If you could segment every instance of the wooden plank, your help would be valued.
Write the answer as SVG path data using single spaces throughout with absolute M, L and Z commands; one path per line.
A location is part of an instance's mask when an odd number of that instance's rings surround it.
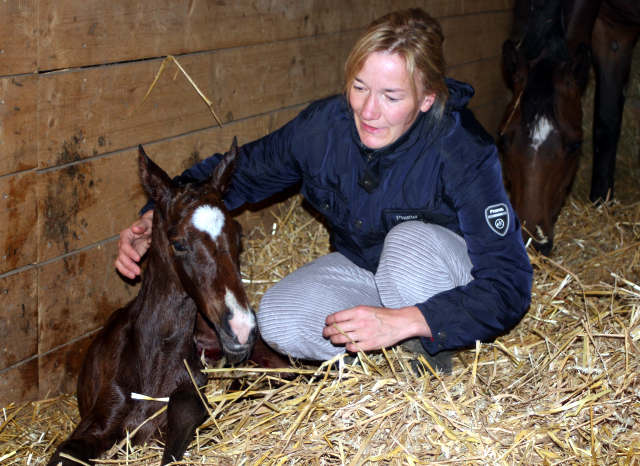
M 20 404 L 29 401 L 33 401 L 42 398 L 39 389 L 39 365 L 37 359 L 33 359 L 24 363 L 11 367 L 4 371 L 0 372 L 0 408 L 7 406 L 12 403 Z
M 39 344 L 38 353 L 42 354 L 101 327 L 112 312 L 125 304 L 136 296 L 138 288 L 125 281 L 117 274 L 114 265 L 118 249 L 117 241 L 110 242 L 48 263 L 38 268 L 38 286 Z
M 197 2 L 145 0 L 134 2 L 123 0 L 102 1 L 44 0 L 40 2 L 40 28 L 43 32 L 40 44 L 40 70 L 51 70 L 156 57 L 222 49 L 280 41 L 365 28 L 372 20 L 390 11 L 419 6 L 435 17 L 453 16 L 512 8 L 513 0 L 423 0 L 418 2 L 403 0 L 363 0 L 347 2 L 340 0 L 311 0 L 304 2 L 293 0 L 258 0 L 250 2 Z
M 177 69 L 175 64 L 165 71 L 150 96 L 134 115 L 130 114 L 146 93 L 161 64 L 161 60 L 148 61 L 40 75 L 39 140 L 39 167 L 45 168 L 159 140 L 217 125 L 208 108 L 182 74 L 174 81 Z M 207 96 L 214 102 L 214 110 L 224 123 L 314 100 L 340 91 L 342 66 L 355 38 L 353 32 L 336 35 L 191 55 L 180 58 L 180 62 Z
M 447 74 L 452 77 L 460 81 L 466 82 L 472 85 L 476 92 L 469 104 L 470 107 L 477 107 L 502 98 L 507 95 L 509 91 L 505 83 L 502 72 L 502 58 L 498 56 L 461 65 L 455 67 L 449 68 Z
M 38 173 L 38 194 L 39 210 L 38 233 L 38 261 L 42 262 L 95 243 L 117 234 L 134 221 L 146 198 L 138 183 L 137 148 L 52 170 Z M 177 175 L 197 161 L 215 152 L 227 150 L 235 134 L 241 143 L 251 141 L 276 129 L 295 116 L 303 107 L 294 108 L 226 125 L 151 144 L 145 146 L 148 155 L 172 176 Z
M 94 338 L 96 334 L 91 334 L 70 343 L 38 358 L 38 370 L 39 378 L 38 382 L 40 399 L 47 397 L 65 394 L 72 394 L 76 392 L 77 378 L 83 362 L 87 350 Z
M 0 178 L 0 274 L 34 262 L 36 257 L 37 223 L 35 183 L 37 177 L 34 170 L 10 175 Z
M 0 43 L 0 76 L 30 73 L 37 70 L 38 45 L 38 0 L 22 0 L 18 1 L 0 1 L 0 31 L 2 31 L 2 39 Z
M 509 36 L 512 22 L 512 11 L 498 11 L 486 13 L 445 18 L 440 21 L 445 39 L 443 46 L 447 65 L 451 66 L 501 55 L 502 45 Z
M 0 78 L 0 176 L 37 167 L 37 83 L 38 77 L 34 75 Z M 5 3 L 1 1 L 0 8 Z
M 14 274 L 0 279 L 0 306 L 2 317 L 0 321 L 0 371 L 37 354 L 38 344 L 37 286 L 37 272 L 32 268 L 23 272 Z

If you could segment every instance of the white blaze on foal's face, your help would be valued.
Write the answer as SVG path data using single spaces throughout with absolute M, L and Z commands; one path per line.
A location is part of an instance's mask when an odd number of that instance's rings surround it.
M 201 206 L 196 209 L 193 215 L 192 220 L 193 225 L 198 229 L 209 234 L 214 241 L 215 241 L 220 234 L 224 225 L 225 220 L 223 212 L 219 208 L 206 205 L 205 206 Z
M 255 326 L 255 319 L 253 313 L 249 310 L 239 305 L 233 293 L 232 293 L 227 289 L 225 297 L 225 302 L 227 306 L 232 312 L 232 318 L 229 322 L 232 329 L 236 335 L 240 344 L 244 345 L 248 341 L 250 333 Z
M 550 121 L 545 117 L 539 116 L 536 120 L 534 124 L 532 129 L 531 140 L 531 145 L 533 149 L 537 151 L 541 144 L 547 139 L 549 135 L 554 129 Z

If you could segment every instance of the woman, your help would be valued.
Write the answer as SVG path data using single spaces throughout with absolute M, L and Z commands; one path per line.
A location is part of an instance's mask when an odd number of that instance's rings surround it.
M 440 24 L 419 8 L 388 14 L 372 23 L 354 47 L 347 61 L 345 93 L 313 103 L 282 129 L 244 146 L 232 186 L 225 200 L 231 210 L 247 202 L 257 202 L 298 182 L 306 199 L 324 215 L 331 226 L 332 253 L 303 266 L 272 287 L 262 298 L 257 316 L 264 341 L 282 353 L 305 359 L 325 360 L 345 351 L 374 350 L 421 338 L 417 349 L 433 354 L 490 340 L 518 322 L 529 306 L 532 272 L 519 231 L 519 223 L 504 191 L 495 143 L 465 107 L 474 92 L 471 86 L 446 78 Z M 136 263 L 149 245 L 151 209 L 130 228 L 121 232 L 120 253 L 115 266 L 131 279 L 141 272 Z M 218 153 L 182 174 L 200 179 L 209 174 L 222 157 Z M 450 371 L 450 355 L 437 365 Z

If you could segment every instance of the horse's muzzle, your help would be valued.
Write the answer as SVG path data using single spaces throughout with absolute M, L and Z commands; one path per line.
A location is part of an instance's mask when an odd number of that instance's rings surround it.
M 251 331 L 245 344 L 241 344 L 236 336 L 222 329 L 219 333 L 220 339 L 227 362 L 231 364 L 238 364 L 246 360 L 250 355 L 257 340 L 258 334 L 258 330 L 256 325 Z

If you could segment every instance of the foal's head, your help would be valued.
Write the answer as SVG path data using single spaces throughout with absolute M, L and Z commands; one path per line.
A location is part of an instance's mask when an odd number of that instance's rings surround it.
M 216 329 L 228 362 L 239 362 L 248 355 L 255 341 L 257 329 L 254 313 L 249 304 L 243 288 L 239 268 L 240 241 L 242 230 L 238 222 L 232 218 L 223 202 L 223 196 L 228 190 L 239 153 L 235 138 L 231 148 L 209 177 L 201 181 L 179 179 L 174 181 L 148 157 L 140 146 L 139 166 L 142 183 L 149 196 L 157 203 L 154 215 L 152 247 L 163 256 L 170 269 L 163 272 L 174 281 L 177 288 L 194 300 L 200 310 Z
M 554 225 L 576 174 L 583 136 L 581 97 L 590 67 L 589 47 L 582 45 L 573 57 L 568 55 L 562 31 L 555 31 L 561 25 L 556 17 L 556 22 L 545 20 L 537 28 L 535 22 L 529 25 L 522 42 L 517 50 L 512 41 L 506 41 L 503 47 L 503 57 L 509 83 L 513 91 L 513 98 L 507 107 L 499 132 L 506 186 L 510 192 L 511 202 L 523 225 L 523 236 L 525 241 L 532 237 L 534 247 L 547 256 L 553 247 L 553 235 Z

